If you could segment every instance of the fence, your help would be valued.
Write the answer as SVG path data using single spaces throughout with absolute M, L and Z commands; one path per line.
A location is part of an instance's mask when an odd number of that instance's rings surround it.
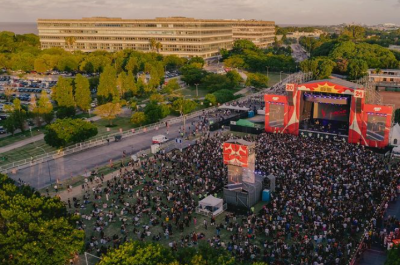
M 68 155 L 95 147 L 105 144 L 116 136 L 121 135 L 123 139 L 158 129 L 164 126 L 166 122 L 170 125 L 176 124 L 182 122 L 183 119 L 191 119 L 203 115 L 204 111 L 208 112 L 217 110 L 217 106 L 209 108 L 191 113 L 182 117 L 178 117 L 170 119 L 169 120 L 137 128 L 124 131 L 121 133 L 114 133 L 96 138 L 64 148 L 65 149 L 42 154 L 31 158 L 32 159 L 25 159 L 9 163 L 0 167 L 0 173 L 7 173 L 10 171 L 18 170 L 48 161 L 57 159 L 62 157 Z M 267 93 L 285 93 L 285 83 L 301 83 L 310 80 L 312 77 L 311 73 L 296 73 L 291 75 L 290 75 L 272 87 L 264 89 L 261 91 L 251 95 L 228 102 L 228 104 L 233 103 L 242 103 L 250 99 L 254 99 L 263 100 L 263 95 Z

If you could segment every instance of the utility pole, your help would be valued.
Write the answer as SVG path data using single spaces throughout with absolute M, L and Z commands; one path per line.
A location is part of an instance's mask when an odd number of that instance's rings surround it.
M 196 87 L 196 97 L 198 97 L 198 85 L 200 84 L 196 83 L 195 85 Z

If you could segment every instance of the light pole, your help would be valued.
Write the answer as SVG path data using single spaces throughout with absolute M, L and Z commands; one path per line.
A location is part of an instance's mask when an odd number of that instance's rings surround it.
M 196 87 L 196 97 L 198 97 L 198 85 L 200 84 L 196 83 L 195 85 Z

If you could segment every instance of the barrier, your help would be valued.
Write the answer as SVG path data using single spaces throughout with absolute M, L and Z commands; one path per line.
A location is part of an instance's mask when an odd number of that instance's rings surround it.
M 204 112 L 216 111 L 219 108 L 215 106 L 202 110 L 198 111 L 179 117 L 174 118 L 161 122 L 137 128 L 136 127 L 133 133 L 131 129 L 121 132 L 123 133 L 118 132 L 98 137 L 85 142 L 79 143 L 69 146 L 62 150 L 55 151 L 36 156 L 31 159 L 25 159 L 9 163 L 0 167 L 0 173 L 7 173 L 11 170 L 17 170 L 36 165 L 48 161 L 57 159 L 67 155 L 82 151 L 108 143 L 107 140 L 111 140 L 117 135 L 122 135 L 122 138 L 127 138 L 164 127 L 166 122 L 170 125 L 176 124 L 182 122 L 183 118 L 187 120 L 203 115 Z M 270 88 L 267 88 L 251 95 L 227 102 L 227 104 L 236 103 L 242 103 L 250 99 L 255 99 L 263 101 L 263 95 L 267 93 L 285 93 L 285 83 L 301 83 L 309 80 L 313 77 L 311 73 L 303 73 L 299 72 L 288 76 L 284 79 Z

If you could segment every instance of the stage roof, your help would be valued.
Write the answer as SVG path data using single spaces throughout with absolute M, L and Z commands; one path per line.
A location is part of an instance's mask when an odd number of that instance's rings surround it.
M 363 88 L 363 86 L 359 84 L 348 81 L 342 79 L 336 78 L 332 78 L 334 79 L 326 79 L 310 81 L 302 84 L 322 83 L 327 82 L 325 83 L 330 83 L 353 89 L 359 89 Z

